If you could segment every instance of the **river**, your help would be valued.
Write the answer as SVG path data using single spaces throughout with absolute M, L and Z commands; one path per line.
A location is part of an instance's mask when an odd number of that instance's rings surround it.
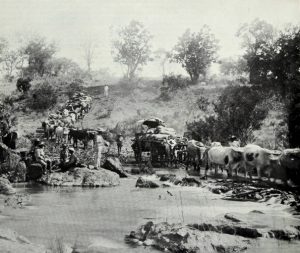
M 263 220 L 257 222 L 258 226 L 265 226 L 280 227 L 291 224 L 300 226 L 300 220 L 290 214 L 279 204 L 268 205 L 263 203 L 226 201 L 204 188 L 175 186 L 167 188 L 147 189 L 135 188 L 136 178 L 121 179 L 121 186 L 110 188 L 67 188 L 49 187 L 38 185 L 19 185 L 16 190 L 21 194 L 29 194 L 31 200 L 22 208 L 15 208 L 8 206 L 2 207 L 0 215 L 1 226 L 12 229 L 25 236 L 33 242 L 48 245 L 56 237 L 60 237 L 65 242 L 71 245 L 75 243 L 80 247 L 98 248 L 98 252 L 157 252 L 153 249 L 141 247 L 133 248 L 124 242 L 124 236 L 139 226 L 150 220 L 157 222 L 163 221 L 174 222 L 195 223 L 223 217 L 225 213 L 236 212 L 246 214 L 253 210 L 258 210 L 265 213 Z M 299 252 L 300 242 L 287 242 L 263 238 L 255 241 L 254 247 L 246 252 L 285 252 L 294 253 Z M 0 206 L 4 204 L 4 198 L 2 196 Z

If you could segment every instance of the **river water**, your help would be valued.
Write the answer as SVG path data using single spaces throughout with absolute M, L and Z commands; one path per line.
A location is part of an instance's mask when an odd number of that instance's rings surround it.
M 263 219 L 255 221 L 258 227 L 270 226 L 279 228 L 288 225 L 300 225 L 300 221 L 284 210 L 282 205 L 278 204 L 268 205 L 264 203 L 225 201 L 217 195 L 213 194 L 206 189 L 194 187 L 176 187 L 149 189 L 143 189 L 135 188 L 136 178 L 121 179 L 121 186 L 110 188 L 67 188 L 49 187 L 38 185 L 29 185 L 17 186 L 18 193 L 29 194 L 30 198 L 27 205 L 22 208 L 16 208 L 8 206 L 2 207 L 0 215 L 1 226 L 9 228 L 25 236 L 33 242 L 48 245 L 54 238 L 59 237 L 65 242 L 71 245 L 83 246 L 96 249 L 100 252 L 157 252 L 153 249 L 141 247 L 133 248 L 124 242 L 124 236 L 149 220 L 156 222 L 165 221 L 171 222 L 198 223 L 212 219 L 220 219 L 227 212 L 246 214 L 253 210 L 258 210 L 264 212 Z M 285 252 L 294 253 L 299 252 L 300 242 L 287 242 L 270 239 L 257 239 L 249 252 Z M 0 206 L 4 204 L 4 198 L 2 196 Z M 255 220 L 255 217 L 248 217 Z

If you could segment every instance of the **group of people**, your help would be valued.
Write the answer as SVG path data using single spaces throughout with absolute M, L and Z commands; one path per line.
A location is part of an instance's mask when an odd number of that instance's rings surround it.
M 43 173 L 46 173 L 47 171 L 60 170 L 64 172 L 67 171 L 72 168 L 76 167 L 78 164 L 78 159 L 75 153 L 75 149 L 65 144 L 62 145 L 62 149 L 60 153 L 60 158 L 59 162 L 57 161 L 53 161 L 48 157 L 45 154 L 45 144 L 44 142 L 39 140 L 40 139 L 34 139 L 33 142 L 31 149 L 29 153 L 30 154 L 32 158 L 32 162 L 38 163 L 42 166 Z

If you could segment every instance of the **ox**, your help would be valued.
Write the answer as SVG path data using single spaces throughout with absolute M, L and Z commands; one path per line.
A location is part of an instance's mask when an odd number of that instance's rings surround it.
M 206 148 L 202 142 L 199 142 L 194 140 L 190 140 L 189 142 L 188 140 L 187 146 L 186 153 L 187 151 L 186 167 L 187 171 L 190 163 L 192 162 L 193 166 L 194 166 L 194 170 L 198 170 L 200 173 L 200 166 L 202 162 L 203 158 L 203 155 L 206 149 Z
M 50 123 L 45 121 L 43 122 L 42 123 L 42 127 L 44 131 L 45 136 L 47 139 L 48 141 L 50 137 L 51 140 L 52 139 L 55 132 L 55 130 L 56 126 L 53 124 L 48 124 Z
M 57 126 L 56 130 L 55 131 L 56 139 L 56 143 L 58 143 L 58 144 L 63 142 L 64 132 L 64 128 L 61 126 Z
M 257 170 L 258 179 L 261 179 L 261 174 L 262 170 L 268 169 L 269 173 L 269 179 L 272 168 L 271 167 L 271 163 L 276 164 L 278 160 L 280 152 L 273 151 L 266 149 L 254 144 L 249 144 L 244 147 L 243 159 L 244 161 L 245 175 L 245 179 L 248 171 L 248 173 L 250 178 L 252 181 L 252 171 L 255 167 Z
M 287 186 L 288 184 L 289 179 L 293 184 L 300 185 L 300 150 L 299 148 L 297 149 L 288 149 L 284 150 L 278 158 L 278 159 L 274 161 L 272 159 L 271 163 L 270 168 L 267 172 L 268 172 L 267 175 L 270 181 L 270 178 L 279 179 L 283 181 Z
M 242 163 L 243 161 L 243 151 L 244 150 L 231 147 L 224 147 L 221 146 L 217 147 L 212 147 L 206 150 L 205 155 L 206 163 L 205 176 L 207 176 L 207 171 L 212 165 L 216 165 L 215 169 L 215 173 L 217 174 L 217 170 L 220 165 L 225 167 L 227 171 L 229 177 L 233 176 L 232 175 L 232 170 L 236 170 L 236 173 L 238 168 Z
M 70 129 L 69 134 L 69 140 L 73 139 L 73 145 L 74 147 L 78 147 L 78 140 L 82 141 L 84 145 L 84 149 L 86 149 L 89 141 L 93 140 L 94 141 L 95 136 L 96 132 L 94 131 L 82 130 Z

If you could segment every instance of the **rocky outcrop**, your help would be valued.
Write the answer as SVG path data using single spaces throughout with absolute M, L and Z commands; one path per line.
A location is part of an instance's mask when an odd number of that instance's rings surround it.
M 120 182 L 119 179 L 119 175 L 113 172 L 102 169 L 98 170 L 91 170 L 87 168 L 76 168 L 72 170 L 67 172 L 56 172 L 46 175 L 42 176 L 38 181 L 47 185 L 56 186 L 67 186 L 100 187 L 118 186 Z
M 16 192 L 15 190 L 11 185 L 8 179 L 4 178 L 0 178 L 0 194 L 11 195 L 11 194 L 15 194 Z
M 0 251 L 3 252 L 23 253 L 27 252 L 34 253 L 46 253 L 46 249 L 44 246 L 38 245 L 32 243 L 26 238 L 9 229 L 0 228 Z
M 108 157 L 104 163 L 103 166 L 104 169 L 109 170 L 118 174 L 121 178 L 128 177 L 126 172 L 125 172 L 123 167 L 119 159 L 115 157 Z
M 143 188 L 157 188 L 161 186 L 155 182 L 151 181 L 153 180 L 146 179 L 142 177 L 139 177 L 136 183 L 136 187 Z
M 221 252 L 219 253 L 243 252 L 249 246 L 249 241 L 242 238 L 242 237 L 230 235 L 222 233 L 202 231 L 180 224 L 169 224 L 165 222 L 156 224 L 151 221 L 140 227 L 137 231 L 132 231 L 126 238 L 127 242 L 139 245 L 152 246 L 162 251 L 194 253 L 207 252 Z
M 21 160 L 21 158 L 17 152 L 8 148 L 5 144 L 1 143 L 0 142 L 1 158 L 1 159 L 5 161 L 1 163 L 0 170 L 0 176 L 4 175 L 12 182 L 25 182 L 26 178 L 26 167 L 25 163 Z
M 273 229 L 269 231 L 268 232 L 268 237 L 273 238 L 275 238 L 281 240 L 288 240 L 288 241 L 300 239 L 300 232 L 299 227 L 288 226 L 283 229 Z

